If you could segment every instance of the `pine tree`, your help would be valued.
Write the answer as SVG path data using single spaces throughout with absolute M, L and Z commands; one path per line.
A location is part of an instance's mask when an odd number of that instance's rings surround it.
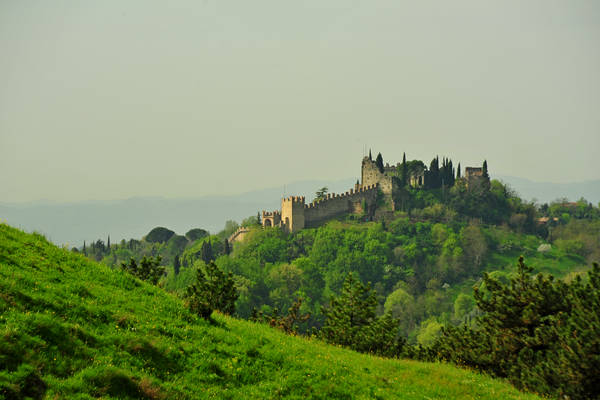
M 336 298 L 331 298 L 329 307 L 321 309 L 326 321 L 319 333 L 320 337 L 327 342 L 348 347 L 358 351 L 389 356 L 399 355 L 404 342 L 398 335 L 398 322 L 389 315 L 377 318 L 376 314 L 377 300 L 376 295 L 369 285 L 364 285 L 350 273 L 344 282 L 340 296 Z
M 205 319 L 209 319 L 214 309 L 226 314 L 233 314 L 235 311 L 235 303 L 239 295 L 236 288 L 232 273 L 225 273 L 218 268 L 214 262 L 208 262 L 204 272 L 198 267 L 196 282 L 188 288 L 187 295 L 190 310 Z
M 383 160 L 381 153 L 378 153 L 375 163 L 381 173 L 384 173 L 384 169 Z
M 144 281 L 147 281 L 155 285 L 156 285 L 165 272 L 165 267 L 160 266 L 161 258 L 162 257 L 158 256 L 156 258 L 152 257 L 144 257 L 138 266 L 134 258 L 131 258 L 129 264 L 125 263 L 126 262 L 121 263 L 121 269 Z

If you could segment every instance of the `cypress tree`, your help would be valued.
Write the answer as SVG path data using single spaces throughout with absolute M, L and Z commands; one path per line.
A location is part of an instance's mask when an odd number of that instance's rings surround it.
M 179 274 L 181 265 L 179 257 L 179 255 L 175 255 L 174 262 L 174 274 L 177 275 Z
M 87 255 L 86 243 L 84 239 L 83 247 L 83 251 L 84 255 L 88 256 Z
M 375 160 L 376 165 L 381 173 L 384 173 L 384 169 L 383 160 L 381 153 L 378 153 L 377 157 L 376 158 L 376 162 Z
M 107 244 L 107 249 L 110 253 L 110 246 L 111 248 L 110 239 L 110 235 L 108 235 Z
M 461 167 L 459 162 L 456 173 L 456 178 L 457 180 L 461 178 Z
M 228 239 L 226 238 L 224 241 L 224 253 L 225 255 L 229 255 L 231 251 Z
M 204 241 L 201 247 L 201 259 L 207 264 L 214 259 L 210 239 L 209 239 L 205 241 Z
M 371 149 L 369 149 L 369 160 L 373 161 L 372 160 L 372 158 Z
M 489 180 L 488 168 L 487 161 L 488 160 L 484 160 L 482 169 L 483 173 L 483 177 Z
M 407 185 L 408 181 L 408 174 L 406 161 L 406 157 L 405 153 L 403 153 L 402 168 L 402 185 L 405 186 Z

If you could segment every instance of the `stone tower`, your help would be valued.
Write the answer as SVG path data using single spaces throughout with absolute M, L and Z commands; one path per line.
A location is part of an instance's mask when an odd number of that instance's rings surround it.
M 283 198 L 281 202 L 281 224 L 284 229 L 289 232 L 297 232 L 305 227 L 305 196 L 290 196 L 292 197 Z

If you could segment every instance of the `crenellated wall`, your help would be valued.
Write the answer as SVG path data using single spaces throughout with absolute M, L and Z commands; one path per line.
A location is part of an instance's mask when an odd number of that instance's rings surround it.
M 361 187 L 356 191 L 352 189 L 350 191 L 340 194 L 328 194 L 327 198 L 317 202 L 313 202 L 305 206 L 304 215 L 305 227 L 309 228 L 317 226 L 328 220 L 344 214 L 353 213 L 358 213 L 363 211 L 363 200 L 367 206 L 372 206 L 376 203 L 377 197 L 377 185 L 372 185 L 368 187 Z
M 329 193 L 325 199 L 306 204 L 304 196 L 293 196 L 282 199 L 281 206 L 281 212 L 277 211 L 269 212 L 263 211 L 262 216 L 262 223 L 264 227 L 278 226 L 289 232 L 296 232 L 302 229 L 307 228 L 315 227 L 330 219 L 349 213 L 358 213 L 368 211 L 363 209 L 363 204 L 371 208 L 376 205 L 378 189 L 377 185 L 363 186 L 357 185 L 353 190 L 340 194 Z

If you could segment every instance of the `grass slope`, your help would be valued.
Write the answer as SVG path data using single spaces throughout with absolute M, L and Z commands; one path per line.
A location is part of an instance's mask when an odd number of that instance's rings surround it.
M 343 399 L 358 398 L 532 399 L 536 396 L 519 392 L 507 383 L 447 365 L 382 359 L 327 345 L 315 340 L 289 336 L 263 325 L 217 315 L 212 325 L 190 314 L 180 300 L 162 290 L 52 245 L 41 235 L 25 233 L 0 223 L 0 398 L 8 399 L 29 397 L 57 399 L 116 398 L 166 399 L 209 398 L 303 398 Z

